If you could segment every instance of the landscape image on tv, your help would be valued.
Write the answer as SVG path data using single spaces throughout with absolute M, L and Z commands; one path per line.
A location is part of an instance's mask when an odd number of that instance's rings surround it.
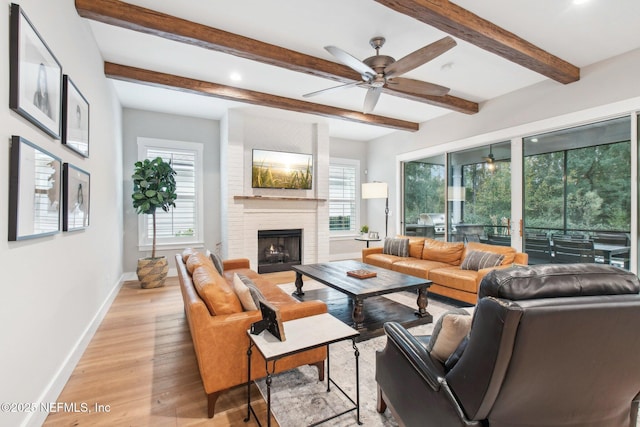
M 312 189 L 313 159 L 312 154 L 305 154 L 254 149 L 252 163 L 252 188 L 303 189 Z

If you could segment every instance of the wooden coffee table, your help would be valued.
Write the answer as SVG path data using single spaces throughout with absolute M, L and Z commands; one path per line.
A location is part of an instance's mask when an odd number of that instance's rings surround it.
M 349 324 L 361 333 L 363 339 L 383 334 L 383 323 L 387 321 L 395 321 L 409 327 L 432 322 L 433 318 L 427 310 L 428 301 L 427 291 L 431 281 L 362 263 L 357 261 L 349 260 L 306 265 L 298 265 L 291 267 L 296 273 L 296 290 L 292 295 L 300 300 L 317 299 L 326 301 L 330 312 L 344 322 Z M 403 304 L 398 303 L 381 296 L 404 291 L 417 292 L 417 310 L 413 310 Z M 313 279 L 340 293 L 341 295 L 323 290 L 303 291 L 303 275 Z M 375 277 L 361 279 L 347 275 L 347 271 L 364 270 L 376 273 Z

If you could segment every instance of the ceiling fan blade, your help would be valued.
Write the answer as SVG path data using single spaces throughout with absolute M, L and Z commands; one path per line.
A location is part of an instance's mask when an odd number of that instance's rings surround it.
M 376 73 L 373 69 L 363 62 L 359 60 L 345 51 L 335 46 L 326 46 L 325 49 L 339 60 L 339 61 L 353 69 L 362 75 L 365 75 L 371 78 L 376 76 Z
M 450 90 L 449 88 L 432 83 L 406 78 L 395 78 L 386 82 L 389 88 L 399 90 L 405 92 L 409 92 L 422 95 L 439 96 L 445 96 Z
M 327 92 L 340 89 L 344 89 L 356 86 L 361 85 L 364 83 L 360 81 L 356 81 L 356 82 L 347 83 L 342 85 L 332 87 L 313 92 L 302 95 L 305 99 L 306 98 L 318 95 Z
M 413 52 L 386 67 L 385 70 L 385 77 L 390 78 L 401 75 L 418 67 L 442 54 L 457 45 L 453 37 L 447 36 L 439 40 Z
M 371 113 L 375 107 L 382 91 L 382 87 L 371 87 L 367 92 L 364 103 L 363 109 L 363 113 L 366 114 Z

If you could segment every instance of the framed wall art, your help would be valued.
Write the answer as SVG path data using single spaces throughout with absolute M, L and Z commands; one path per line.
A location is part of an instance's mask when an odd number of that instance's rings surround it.
M 89 103 L 69 77 L 66 75 L 63 76 L 63 95 L 62 118 L 62 144 L 85 157 L 89 157 Z
M 9 206 L 9 226 L 8 241 L 14 241 L 50 235 L 60 232 L 61 178 L 61 160 L 20 136 L 12 136 L 10 155 Z
M 55 139 L 60 138 L 62 93 L 62 67 L 45 42 L 33 26 L 20 6 L 12 3 L 11 7 L 10 30 L 10 108 L 30 121 Z
M 63 170 L 63 231 L 71 231 L 80 230 L 88 227 L 89 223 L 90 191 L 90 174 L 68 163 L 63 163 Z

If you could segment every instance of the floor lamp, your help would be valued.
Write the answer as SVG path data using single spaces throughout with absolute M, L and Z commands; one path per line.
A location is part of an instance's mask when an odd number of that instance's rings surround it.
M 362 183 L 362 199 L 379 199 L 383 198 L 386 199 L 385 212 L 385 239 L 388 234 L 388 219 L 389 215 L 388 198 L 388 184 L 381 182 L 375 182 L 371 183 Z

